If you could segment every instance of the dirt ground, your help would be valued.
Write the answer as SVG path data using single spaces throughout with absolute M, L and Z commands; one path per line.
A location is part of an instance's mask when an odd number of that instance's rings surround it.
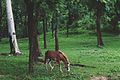
M 97 76 L 93 76 L 93 78 L 92 76 L 90 80 L 112 80 L 110 78 L 102 76 L 96 77 Z

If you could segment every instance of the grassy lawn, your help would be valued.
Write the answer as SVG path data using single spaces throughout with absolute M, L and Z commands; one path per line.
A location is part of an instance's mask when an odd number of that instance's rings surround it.
M 90 77 L 93 76 L 104 76 L 109 77 L 113 80 L 120 80 L 120 36 L 117 36 L 105 34 L 103 35 L 103 39 L 105 46 L 101 48 L 97 48 L 96 45 L 96 37 L 95 35 L 91 35 L 87 33 L 83 34 L 76 35 L 72 35 L 72 33 L 67 39 L 66 35 L 61 32 L 59 34 L 59 42 L 60 48 L 68 57 L 71 63 L 76 64 L 81 64 L 89 66 L 93 66 L 91 67 L 83 67 L 71 66 L 71 70 L 70 73 L 64 72 L 66 73 L 61 74 L 58 69 L 58 65 L 52 72 L 47 72 L 44 64 L 35 64 L 34 67 L 34 73 L 30 75 L 28 75 L 28 53 L 29 55 L 28 48 L 28 39 L 20 39 L 18 40 L 20 48 L 23 54 L 20 56 L 6 56 L 0 55 L 0 80 L 90 80 Z M 43 47 L 43 35 L 40 35 L 39 38 L 39 43 L 40 49 L 43 55 L 44 55 L 44 52 L 48 49 L 53 50 L 54 50 L 54 38 L 53 40 L 50 33 L 48 33 L 47 38 L 47 49 L 45 49 Z M 0 42 L 0 53 L 9 53 L 9 44 L 8 39 L 2 39 L 2 42 Z M 94 67 L 96 68 L 91 68 Z

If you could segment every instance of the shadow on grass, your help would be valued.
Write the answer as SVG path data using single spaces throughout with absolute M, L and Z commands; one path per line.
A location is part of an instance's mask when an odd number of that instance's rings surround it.
M 97 67 L 91 66 L 80 64 L 69 64 L 72 66 L 84 67 L 95 68 Z
M 9 56 L 11 54 L 9 53 L 0 53 L 0 56 Z

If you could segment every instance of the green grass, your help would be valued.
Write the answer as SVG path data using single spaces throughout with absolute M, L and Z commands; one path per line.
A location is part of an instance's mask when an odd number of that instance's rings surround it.
M 28 46 L 28 39 L 20 39 L 18 40 L 20 49 L 21 50 L 23 54 L 20 56 L 4 56 L 0 55 L 0 80 L 90 80 L 90 77 L 93 76 L 107 76 L 111 77 L 112 80 L 120 80 L 120 40 L 120 36 L 117 36 L 105 34 L 103 35 L 103 39 L 105 46 L 101 48 L 97 48 L 96 45 L 96 36 L 86 33 L 77 35 L 73 35 L 71 34 L 67 39 L 66 35 L 61 32 L 59 34 L 59 44 L 60 48 L 68 57 L 71 63 L 76 64 L 82 64 L 95 67 L 96 68 L 86 67 L 79 67 L 71 66 L 71 70 L 70 73 L 64 72 L 66 73 L 61 74 L 58 70 L 58 66 L 51 72 L 47 72 L 44 64 L 35 64 L 34 67 L 34 73 L 30 75 L 28 73 L 28 53 L 29 55 Z M 44 52 L 48 49 L 53 50 L 54 50 L 54 38 L 53 40 L 50 33 L 48 33 L 47 36 L 47 49 L 45 49 L 43 47 L 43 35 L 40 35 L 38 39 L 39 39 L 39 46 L 42 53 L 44 56 Z M 2 39 L 2 42 L 0 42 L 0 53 L 9 53 L 9 44 L 8 39 L 4 38 L 6 39 Z

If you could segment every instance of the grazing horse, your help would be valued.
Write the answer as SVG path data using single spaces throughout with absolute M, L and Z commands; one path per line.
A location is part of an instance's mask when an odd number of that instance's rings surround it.
M 49 64 L 51 68 L 51 70 L 54 68 L 51 64 L 51 60 L 55 60 L 58 65 L 59 63 L 59 68 L 62 73 L 61 65 L 60 67 L 60 61 L 63 61 L 64 65 L 68 72 L 69 70 L 70 72 L 70 64 L 68 59 L 63 52 L 59 51 L 50 51 L 48 50 L 45 54 L 45 58 L 44 63 L 46 64 L 46 68 L 48 71 L 47 65 Z

